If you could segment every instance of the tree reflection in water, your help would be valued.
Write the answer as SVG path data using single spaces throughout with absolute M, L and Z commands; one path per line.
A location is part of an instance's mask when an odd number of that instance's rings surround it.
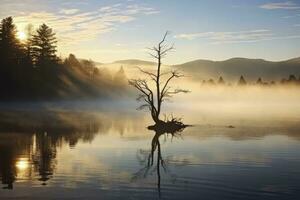
M 169 169 L 168 171 L 167 163 L 163 158 L 161 149 L 160 138 L 162 136 L 168 136 L 170 135 L 172 139 L 175 137 L 181 137 L 182 131 L 188 126 L 183 126 L 175 128 L 174 127 L 160 126 L 159 127 L 155 126 L 149 126 L 148 129 L 152 130 L 156 133 L 155 134 L 152 139 L 151 144 L 151 148 L 150 152 L 142 150 L 138 151 L 138 159 L 141 164 L 145 166 L 133 175 L 133 181 L 136 181 L 137 179 L 146 178 L 154 172 L 156 172 L 157 178 L 157 187 L 159 198 L 161 198 L 161 168 L 163 169 L 165 173 L 170 174 Z M 154 167 L 155 159 L 156 157 L 156 164 Z M 155 154 L 156 151 L 156 156 Z
M 41 185 L 47 185 L 47 182 L 52 178 L 56 168 L 57 162 L 56 158 L 57 154 L 57 148 L 67 143 L 71 148 L 75 146 L 79 140 L 86 142 L 91 142 L 97 133 L 102 132 L 106 133 L 111 127 L 111 119 L 95 118 L 95 116 L 82 113 L 54 112 L 32 113 L 14 112 L 7 113 L 0 113 L 0 179 L 3 185 L 3 189 L 13 189 L 14 182 L 19 179 L 33 179 L 37 178 L 41 183 Z

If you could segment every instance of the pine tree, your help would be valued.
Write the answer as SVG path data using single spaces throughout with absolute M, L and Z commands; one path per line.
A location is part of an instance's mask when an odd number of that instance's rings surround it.
M 57 41 L 54 33 L 51 28 L 49 28 L 46 24 L 42 24 L 37 31 L 37 33 L 33 36 L 32 40 L 33 50 L 33 60 L 36 65 L 41 66 L 57 62 L 56 49 L 56 45 Z
M 82 65 L 78 60 L 74 54 L 69 54 L 68 58 L 65 59 L 64 64 L 65 66 L 73 68 L 82 68 Z
M 222 76 L 220 76 L 218 82 L 218 84 L 223 85 L 225 84 L 225 82 Z
M 243 86 L 247 84 L 247 83 L 243 76 L 241 76 L 238 82 L 238 85 Z
M 125 84 L 129 81 L 128 80 L 126 76 L 125 72 L 123 68 L 123 66 L 121 66 L 119 70 L 120 71 L 117 71 L 114 77 L 114 82 L 120 84 L 127 85 Z
M 0 49 L 1 61 L 2 61 L 4 65 L 11 65 L 18 64 L 20 60 L 22 51 L 21 50 L 21 45 L 19 41 L 16 36 L 17 32 L 16 26 L 14 25 L 12 17 L 7 17 L 9 18 L 6 18 L 1 21 L 0 32 Z M 8 67 L 10 66 L 6 66 L 4 67 Z

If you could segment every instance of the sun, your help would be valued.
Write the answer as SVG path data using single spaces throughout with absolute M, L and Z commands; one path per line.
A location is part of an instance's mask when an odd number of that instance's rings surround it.
M 20 30 L 17 34 L 17 38 L 22 41 L 26 40 L 27 37 L 25 33 L 21 31 Z
M 26 160 L 21 158 L 21 159 L 16 162 L 16 167 L 20 170 L 24 170 L 29 167 L 29 163 L 28 160 Z

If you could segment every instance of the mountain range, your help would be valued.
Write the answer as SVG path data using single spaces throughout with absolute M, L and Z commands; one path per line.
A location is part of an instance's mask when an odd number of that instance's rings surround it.
M 181 64 L 170 66 L 181 71 L 188 76 L 198 80 L 209 79 L 211 78 L 216 79 L 222 76 L 226 80 L 237 80 L 242 74 L 246 80 L 255 81 L 260 77 L 264 80 L 269 81 L 273 80 L 277 81 L 287 77 L 292 74 L 299 78 L 300 74 L 300 57 L 297 58 L 295 58 L 283 61 L 274 62 L 261 59 L 235 58 L 230 59 L 222 61 L 203 60 L 201 59 L 192 61 Z M 155 65 L 155 63 L 147 61 L 132 59 L 128 60 L 120 60 L 113 63 L 132 65 Z

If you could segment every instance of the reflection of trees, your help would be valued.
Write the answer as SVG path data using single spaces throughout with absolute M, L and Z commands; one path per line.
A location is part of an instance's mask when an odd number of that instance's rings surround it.
M 21 134 L 1 133 L 0 136 L 3 142 L 4 143 L 0 143 L 0 176 L 2 180 L 2 184 L 8 185 L 2 188 L 7 189 L 13 189 L 13 185 L 14 181 L 18 178 L 32 178 L 32 172 L 39 174 L 40 177 L 39 180 L 44 182 L 47 181 L 52 174 L 55 167 L 56 148 L 56 144 L 52 143 L 52 138 L 42 134 Z
M 0 112 L 0 178 L 6 189 L 13 189 L 13 184 L 18 178 L 27 179 L 33 179 L 37 175 L 44 186 L 47 182 L 52 177 L 55 172 L 56 164 L 57 148 L 66 145 L 73 147 L 80 141 L 85 142 L 91 142 L 95 138 L 96 134 L 107 134 L 111 128 L 122 134 L 128 128 L 128 124 L 133 125 L 133 119 L 124 115 L 112 116 L 94 115 L 86 113 L 76 112 L 32 112 L 28 113 L 24 112 Z
M 32 179 L 33 173 L 39 176 L 38 180 L 42 182 L 43 186 L 53 175 L 55 170 L 56 164 L 57 147 L 61 146 L 65 143 L 71 146 L 75 145 L 78 140 L 82 139 L 89 142 L 93 137 L 91 132 L 75 133 L 66 133 L 65 135 L 56 133 L 55 132 L 51 133 L 43 132 L 45 133 L 37 133 L 33 134 L 29 133 L 0 133 L 0 176 L 2 184 L 6 185 L 3 189 L 13 189 L 13 184 L 17 178 L 21 178 Z
M 0 148 L 0 171 L 2 180 L 2 184 L 8 185 L 2 188 L 7 189 L 13 189 L 13 182 L 15 181 L 16 175 L 16 168 L 13 158 L 13 150 L 9 148 L 1 147 Z
M 43 185 L 46 185 L 46 181 L 50 179 L 53 174 L 55 167 L 56 161 L 55 163 L 56 153 L 56 149 L 58 141 L 53 138 L 46 133 L 44 134 L 36 134 L 35 137 L 36 141 L 35 150 L 32 155 L 32 159 L 34 166 L 36 172 L 38 172 L 40 177 L 39 180 L 43 182 Z
M 13 189 L 13 184 L 17 177 L 18 171 L 18 165 L 20 155 L 28 155 L 30 152 L 31 136 L 25 135 L 21 135 L 17 138 L 18 134 L 11 133 L 8 135 L 4 135 L 0 134 L 0 175 L 2 183 L 2 184 L 7 185 L 2 188 L 7 189 Z
M 175 127 L 160 127 L 159 129 L 155 129 L 154 128 L 155 134 L 152 139 L 151 144 L 151 148 L 150 152 L 141 150 L 138 153 L 137 157 L 141 165 L 145 166 L 142 168 L 137 172 L 133 175 L 133 180 L 136 180 L 141 178 L 145 178 L 153 173 L 156 173 L 157 177 L 157 186 L 159 197 L 161 197 L 161 168 L 163 169 L 165 173 L 170 174 L 169 169 L 168 171 L 167 163 L 163 158 L 161 150 L 160 137 L 162 136 L 166 136 L 171 135 L 172 139 L 174 137 L 180 136 L 180 134 L 183 130 L 185 128 L 172 129 Z M 156 164 L 154 167 L 155 161 L 155 157 L 156 159 Z M 156 156 L 155 154 L 156 151 Z
M 74 116 L 61 114 L 54 115 L 53 113 L 46 116 L 39 116 L 29 115 L 24 117 L 25 114 L 15 113 L 10 113 L 8 117 L 1 118 L 0 123 L 0 177 L 5 189 L 13 189 L 13 184 L 19 176 L 26 176 L 22 178 L 32 179 L 32 171 L 39 176 L 38 180 L 42 182 L 43 186 L 52 176 L 56 166 L 56 161 L 57 147 L 66 143 L 70 146 L 75 146 L 79 140 L 86 142 L 92 141 L 95 135 L 99 131 L 100 126 L 95 119 L 82 117 L 75 120 Z M 19 133 L 10 133 L 13 131 Z

